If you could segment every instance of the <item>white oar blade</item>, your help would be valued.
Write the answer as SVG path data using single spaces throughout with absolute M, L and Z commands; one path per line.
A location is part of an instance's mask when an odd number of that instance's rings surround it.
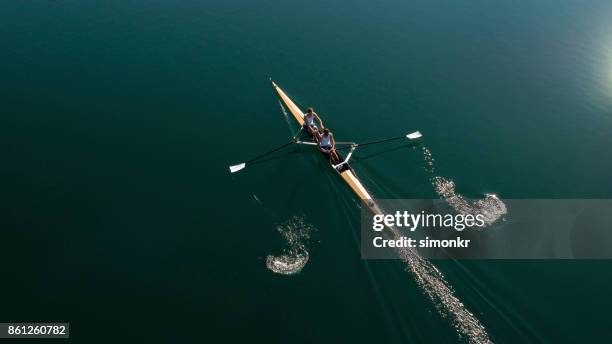
M 406 135 L 406 136 L 408 139 L 413 140 L 418 139 L 422 137 L 422 133 L 421 135 L 420 131 L 416 131 L 414 132 Z
M 229 167 L 231 173 L 234 173 L 239 171 L 245 168 L 246 167 L 246 163 L 240 163 L 242 164 L 234 165 Z
M 294 142 L 298 144 L 308 145 L 317 146 L 318 144 L 314 142 L 309 142 L 299 141 Z

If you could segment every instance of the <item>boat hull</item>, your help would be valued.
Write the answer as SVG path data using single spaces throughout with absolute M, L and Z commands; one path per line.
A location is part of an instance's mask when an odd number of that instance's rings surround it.
M 350 164 L 346 163 L 341 166 L 339 170 L 334 169 L 330 161 L 330 167 L 336 171 L 348 185 L 351 189 L 361 200 L 370 201 L 372 198 L 361 182 L 357 177 Z M 272 81 L 273 86 L 278 95 L 285 106 L 289 111 L 300 126 L 303 126 L 304 122 L 304 114 L 301 110 L 286 94 L 277 84 Z M 329 156 L 322 152 L 322 153 L 329 161 Z M 339 160 L 343 160 L 341 155 Z M 312 136 L 310 140 L 314 141 Z

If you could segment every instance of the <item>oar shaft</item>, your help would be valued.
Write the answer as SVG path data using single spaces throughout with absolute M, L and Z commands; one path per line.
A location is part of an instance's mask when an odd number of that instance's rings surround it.
M 295 135 L 289 142 L 271 150 L 252 158 L 251 159 L 239 164 L 229 166 L 230 173 L 234 173 L 244 169 L 248 164 L 253 162 L 261 158 L 271 154 L 280 150 L 292 144 L 296 143 L 300 143 L 297 138 L 302 134 L 302 127 Z
M 246 161 L 245 163 L 250 163 L 263 157 L 273 153 L 282 149 L 290 145 L 295 143 L 294 140 L 291 140 L 291 141 L 281 146 L 267 152 L 259 155 L 251 159 Z
M 359 147 L 375 144 L 381 143 L 389 141 L 397 140 L 406 138 L 405 134 L 401 136 L 380 140 L 362 143 L 356 143 L 355 145 Z M 340 148 L 335 149 L 338 150 L 348 149 L 352 147 L 352 145 L 344 147 Z

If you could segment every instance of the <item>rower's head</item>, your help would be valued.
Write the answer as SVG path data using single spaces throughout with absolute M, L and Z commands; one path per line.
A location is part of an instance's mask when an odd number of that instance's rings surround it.
M 330 132 L 328 128 L 324 128 L 323 130 L 323 134 L 325 135 L 329 135 Z
M 312 107 L 308 107 L 306 111 L 308 113 L 306 114 L 311 114 L 313 113 L 313 109 Z

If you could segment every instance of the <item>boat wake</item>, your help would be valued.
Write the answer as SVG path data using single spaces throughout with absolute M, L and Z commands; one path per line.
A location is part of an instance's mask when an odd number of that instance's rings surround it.
M 465 306 L 458 298 L 440 270 L 428 260 L 420 256 L 413 248 L 397 248 L 400 257 L 406 264 L 406 269 L 414 275 L 417 283 L 432 302 L 442 317 L 449 319 L 460 337 L 468 343 L 483 344 L 492 342 L 483 324 Z M 454 180 L 435 175 L 434 159 L 430 150 L 424 144 L 422 148 L 425 162 L 425 168 L 431 175 L 431 182 L 435 192 L 451 206 L 457 212 L 463 214 L 483 214 L 488 225 L 492 224 L 507 213 L 506 205 L 494 194 L 486 194 L 484 198 L 479 200 L 468 200 L 456 191 Z M 384 233 L 392 239 L 400 239 L 403 235 L 401 231 L 391 226 Z M 375 205 L 373 211 L 385 213 Z
M 266 259 L 267 268 L 273 272 L 285 275 L 291 275 L 300 272 L 307 263 L 309 259 L 309 253 L 307 249 L 307 244 L 313 230 L 317 230 L 312 226 L 305 223 L 303 218 L 295 216 L 277 227 L 278 231 L 287 243 L 288 247 L 284 249 L 280 255 L 268 255 Z
M 468 342 L 478 344 L 492 343 L 487 333 L 485 328 L 480 322 L 464 305 L 457 297 L 449 284 L 445 279 L 442 273 L 430 262 L 422 257 L 415 251 L 409 248 L 401 248 L 399 251 L 401 258 L 407 263 L 407 267 L 414 275 L 418 284 L 432 301 L 441 315 L 450 319 L 459 336 Z M 395 230 L 394 233 L 395 238 L 400 238 L 402 234 Z
M 483 214 L 486 225 L 491 225 L 503 216 L 507 214 L 507 208 L 503 201 L 494 194 L 485 194 L 483 199 L 475 200 L 468 200 L 456 191 L 455 186 L 455 182 L 451 179 L 434 175 L 435 171 L 434 160 L 430 150 L 423 145 L 423 154 L 426 165 L 425 169 L 432 174 L 431 181 L 433 187 L 436 193 L 450 205 L 457 213 L 466 215 L 470 214 L 472 215 Z
M 464 305 L 455 295 L 452 288 L 443 275 L 430 261 L 420 256 L 417 251 L 412 248 L 397 248 L 398 255 L 406 264 L 406 269 L 414 275 L 417 283 L 432 302 L 442 317 L 449 319 L 460 337 L 469 343 L 480 344 L 485 344 L 492 343 L 484 326 L 480 322 Z M 391 239 L 397 240 L 402 238 L 404 234 L 394 226 L 388 226 L 383 234 Z M 386 213 L 374 203 L 372 210 L 376 213 Z

